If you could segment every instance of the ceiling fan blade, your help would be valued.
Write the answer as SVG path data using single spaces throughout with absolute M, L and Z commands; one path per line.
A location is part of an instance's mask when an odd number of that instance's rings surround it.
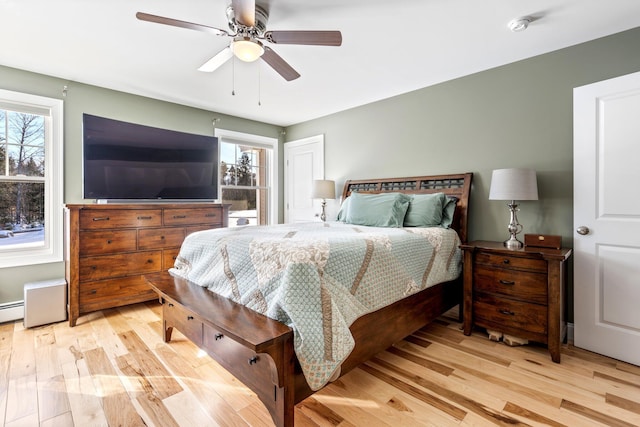
M 197 69 L 198 71 L 207 72 L 213 72 L 219 67 L 231 58 L 233 57 L 233 52 L 229 46 L 218 53 Z
M 264 54 L 260 57 L 277 72 L 282 76 L 285 80 L 290 81 L 297 79 L 300 75 L 296 70 L 292 68 L 289 64 L 270 48 L 268 46 L 264 46 Z
M 154 15 L 142 12 L 137 12 L 136 15 L 137 19 L 145 21 L 178 27 L 196 30 L 211 33 L 215 35 L 228 35 L 228 32 L 224 30 L 204 25 L 192 23 L 185 21 L 178 20 L 171 18 Z
M 250 27 L 255 26 L 255 0 L 232 0 L 232 5 L 235 16 L 236 21 L 245 26 Z
M 281 44 L 315 45 L 336 46 L 340 46 L 342 43 L 342 36 L 340 31 L 267 31 L 264 37 L 272 43 Z

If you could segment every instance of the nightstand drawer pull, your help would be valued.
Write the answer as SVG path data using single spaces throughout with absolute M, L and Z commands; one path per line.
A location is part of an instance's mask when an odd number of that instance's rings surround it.
M 259 359 L 255 356 L 254 356 L 249 359 L 248 360 L 248 364 L 251 365 L 256 364 L 258 360 Z
M 499 283 L 503 285 L 507 285 L 511 286 L 515 285 L 515 281 L 501 280 L 503 279 L 499 280 Z
M 152 216 L 138 216 L 137 219 L 140 220 L 148 220 L 152 219 Z
M 176 219 L 183 219 L 187 217 L 186 215 L 174 215 L 173 218 Z
M 216 341 L 221 339 L 223 338 L 223 334 L 221 333 L 216 333 L 215 335 L 215 339 Z
M 506 315 L 510 315 L 512 316 L 516 314 L 512 311 L 504 309 L 499 309 L 498 311 L 502 314 Z
M 503 264 L 509 264 L 510 262 L 510 260 L 508 259 L 504 259 L 503 262 Z
M 111 219 L 108 217 L 95 217 L 94 216 L 93 221 L 107 221 Z

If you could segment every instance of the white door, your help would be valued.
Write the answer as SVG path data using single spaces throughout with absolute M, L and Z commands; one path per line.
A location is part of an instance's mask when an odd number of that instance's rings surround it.
M 324 179 L 324 139 L 323 135 L 312 137 L 290 142 L 284 144 L 285 166 L 285 195 L 284 199 L 285 207 L 285 223 L 309 221 L 318 219 L 321 209 L 319 200 L 312 200 L 311 195 L 313 180 L 318 179 Z
M 640 72 L 574 89 L 574 229 L 574 342 L 576 346 L 640 366 Z

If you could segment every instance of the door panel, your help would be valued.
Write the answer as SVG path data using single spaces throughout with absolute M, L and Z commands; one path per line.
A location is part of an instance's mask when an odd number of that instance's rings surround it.
M 285 223 L 289 223 L 318 220 L 321 208 L 320 201 L 311 198 L 313 180 L 324 179 L 324 139 L 321 135 L 296 141 L 289 142 L 284 145 L 285 161 Z
M 640 313 L 637 308 L 640 301 L 640 171 L 637 164 L 640 157 L 640 120 L 640 72 L 574 89 L 574 229 L 584 225 L 590 230 L 585 236 L 576 232 L 574 242 L 574 307 L 575 345 L 592 351 L 635 364 L 640 364 Z

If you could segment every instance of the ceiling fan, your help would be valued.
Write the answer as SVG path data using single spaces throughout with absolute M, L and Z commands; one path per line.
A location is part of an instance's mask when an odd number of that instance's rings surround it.
M 215 70 L 235 55 L 239 59 L 247 62 L 251 62 L 261 58 L 287 81 L 297 79 L 301 75 L 268 46 L 264 45 L 264 41 L 275 44 L 318 45 L 327 46 L 340 46 L 342 42 L 342 36 L 340 31 L 302 31 L 298 30 L 288 31 L 267 31 L 268 12 L 262 7 L 255 4 L 255 0 L 232 0 L 226 11 L 230 31 L 208 26 L 150 14 L 141 12 L 136 12 L 136 17 L 140 20 L 201 31 L 220 36 L 227 36 L 232 38 L 230 45 L 215 55 L 197 70 L 211 72 Z

